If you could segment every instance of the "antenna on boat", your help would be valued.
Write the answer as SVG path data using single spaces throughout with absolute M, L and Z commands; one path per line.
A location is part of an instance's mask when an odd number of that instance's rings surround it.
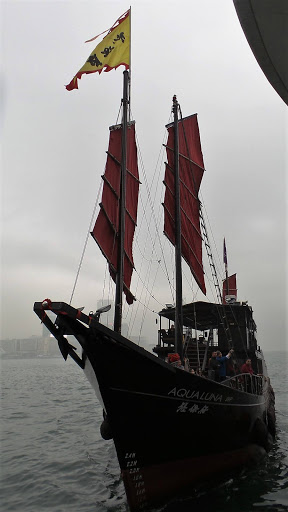
M 126 69 L 123 73 L 123 88 L 122 111 L 122 137 L 121 160 L 120 189 L 119 208 L 119 225 L 118 248 L 118 263 L 117 267 L 118 271 L 116 275 L 115 308 L 114 319 L 114 331 L 121 333 L 122 316 L 123 294 L 124 268 L 124 249 L 125 227 L 125 215 L 126 193 L 126 179 L 127 157 L 127 126 L 129 98 L 128 95 L 129 77 L 129 73 Z
M 179 355 L 182 361 L 183 357 L 183 321 L 182 298 L 182 271 L 181 248 L 181 218 L 180 195 L 179 157 L 179 141 L 178 118 L 179 105 L 175 94 L 173 97 L 173 105 L 172 110 L 174 117 L 174 163 L 175 205 L 175 265 L 176 287 L 175 321 L 175 350 Z

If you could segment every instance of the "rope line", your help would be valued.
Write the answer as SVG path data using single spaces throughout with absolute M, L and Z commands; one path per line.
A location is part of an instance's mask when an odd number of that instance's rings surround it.
M 81 256 L 75 280 L 70 299 L 69 305 L 71 305 L 75 291 L 83 261 L 87 246 L 90 233 L 91 233 L 92 226 L 95 215 L 96 210 L 98 203 L 100 192 L 102 187 L 101 185 L 103 184 L 100 184 L 98 191 L 97 197 L 94 206 L 92 216 L 90 222 L 89 227 L 84 244 L 84 245 Z

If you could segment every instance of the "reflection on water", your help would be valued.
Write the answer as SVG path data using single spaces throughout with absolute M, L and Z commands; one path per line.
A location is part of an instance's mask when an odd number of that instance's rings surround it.
M 2 361 L 1 445 L 2 449 L 1 474 L 1 510 L 7 512 L 19 510 L 23 512 L 80 512 L 127 512 L 128 508 L 114 448 L 112 441 L 103 441 L 100 435 L 99 428 L 102 418 L 102 411 L 93 392 L 80 369 L 71 361 L 65 362 L 61 359 L 6 360 Z M 277 511 L 288 511 L 288 406 L 285 392 L 287 388 L 287 362 L 281 353 L 267 353 L 266 357 L 272 382 L 276 396 L 277 424 L 277 440 L 270 454 L 259 467 L 245 471 L 217 488 L 170 503 L 158 510 L 165 512 L 190 512 L 195 509 L 226 512 Z

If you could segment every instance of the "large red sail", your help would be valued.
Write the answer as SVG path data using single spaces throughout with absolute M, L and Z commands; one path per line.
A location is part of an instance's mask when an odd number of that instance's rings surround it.
M 226 278 L 223 282 L 223 291 L 222 300 L 223 304 L 235 302 L 237 299 L 237 291 L 236 278 L 236 273 L 228 277 L 228 283 Z
M 104 181 L 102 199 L 100 206 L 100 211 L 98 216 L 92 233 L 91 233 L 109 264 L 109 269 L 111 277 L 116 281 L 118 254 L 119 212 L 121 161 L 122 125 L 110 126 L 110 138 L 106 164 L 105 173 L 102 177 Z M 127 157 L 126 190 L 125 227 L 124 254 L 124 282 L 123 286 L 128 304 L 132 303 L 134 298 L 130 290 L 131 277 L 134 265 L 132 251 L 132 246 L 137 217 L 137 213 L 139 181 L 137 158 L 137 151 L 135 139 L 135 122 L 128 123 L 127 136 Z
M 200 204 L 198 197 L 198 193 L 204 170 L 203 158 L 201 148 L 200 137 L 197 119 L 197 114 L 178 120 L 179 126 L 179 163 L 180 185 L 181 225 L 181 246 L 182 256 L 188 264 L 197 283 L 204 294 L 206 294 L 203 265 L 202 260 L 202 239 L 200 227 L 200 218 L 199 216 Z M 166 148 L 168 161 L 166 164 L 165 178 L 164 183 L 166 187 L 164 202 L 164 232 L 172 244 L 175 245 L 175 206 L 174 183 L 174 126 L 171 124 L 167 126 L 168 132 L 168 139 Z

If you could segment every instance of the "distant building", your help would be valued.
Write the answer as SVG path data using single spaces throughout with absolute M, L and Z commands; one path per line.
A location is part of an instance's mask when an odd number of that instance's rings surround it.
M 26 357 L 49 356 L 56 356 L 60 355 L 57 341 L 49 335 L 44 337 L 33 336 L 29 338 L 23 339 L 8 339 L 0 341 L 1 357 Z
M 44 323 L 42 325 L 42 338 L 45 338 L 50 337 L 50 332 Z
M 57 356 L 61 357 L 57 341 L 43 323 L 42 336 L 31 336 L 30 338 L 22 339 L 12 339 L 0 340 L 0 353 L 1 357 L 25 357 L 50 356 L 54 357 Z M 111 304 L 110 310 L 101 314 L 100 317 L 100 322 L 112 330 L 114 326 L 114 301 L 106 299 L 97 302 L 97 310 Z M 137 336 L 129 336 L 129 339 L 135 343 L 149 350 L 151 350 L 145 338 Z M 124 337 L 128 337 L 128 324 L 122 322 L 122 327 L 121 332 Z M 74 337 L 69 336 L 69 342 L 73 345 L 79 346 L 77 341 Z

